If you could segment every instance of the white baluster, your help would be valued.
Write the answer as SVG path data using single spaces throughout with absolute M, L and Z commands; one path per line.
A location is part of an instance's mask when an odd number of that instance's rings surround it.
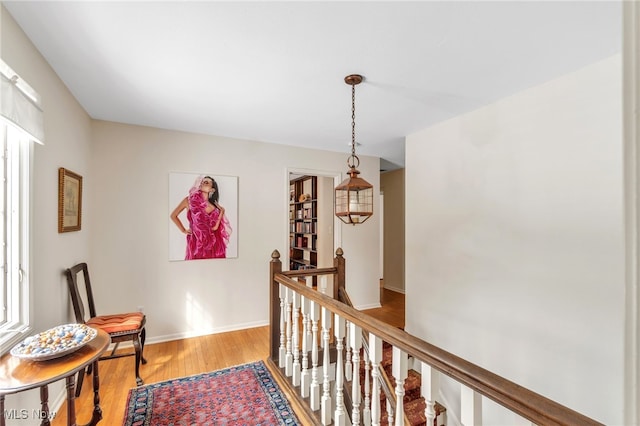
M 353 405 L 352 410 L 352 425 L 360 425 L 360 409 L 361 397 L 360 374 L 360 349 L 362 345 L 362 329 L 353 323 L 349 323 L 348 331 L 349 341 L 349 346 L 352 350 L 353 355 L 352 378 L 352 401 Z
M 346 348 L 346 357 L 344 373 L 345 381 L 352 381 L 352 374 L 353 370 L 352 361 L 352 350 L 350 344 L 349 345 L 350 339 L 350 335 L 351 331 L 350 324 L 347 320 L 346 325 L 346 332 L 345 336 Z
M 371 374 L 372 384 L 371 407 L 371 421 L 373 426 L 379 426 L 380 424 L 381 409 L 380 404 L 380 390 L 379 373 L 380 363 L 382 360 L 382 340 L 378 337 L 371 333 L 369 335 L 369 354 L 371 361 Z
M 396 386 L 395 390 L 396 398 L 395 421 L 395 426 L 404 426 L 404 413 L 403 400 L 405 392 L 404 387 L 404 383 L 408 375 L 408 359 L 407 354 L 400 349 L 394 346 L 393 349 L 393 356 L 392 367 L 393 375 L 396 380 Z
M 367 352 L 363 351 L 365 373 L 364 378 L 364 390 L 365 394 L 363 411 L 362 416 L 364 426 L 371 426 L 371 410 L 370 387 L 370 381 L 371 363 L 368 356 Z
M 439 389 L 439 372 L 427 364 L 421 362 L 421 391 L 426 403 L 425 414 L 427 421 L 427 425 L 433 426 L 436 418 L 435 403 L 435 397 Z
M 330 376 L 329 378 L 330 359 L 329 355 L 330 349 L 331 312 L 324 307 L 322 307 L 322 325 L 323 347 L 323 392 L 321 402 L 321 420 L 323 425 L 327 425 L 331 424 L 332 420 L 331 412 L 332 404 L 330 389 Z
M 286 354 L 285 375 L 289 378 L 292 374 L 293 365 L 292 342 L 291 340 L 292 336 L 292 322 L 291 318 L 292 312 L 293 294 L 293 290 L 287 288 L 285 301 L 286 307 Z
M 343 343 L 345 335 L 345 319 L 336 314 L 335 313 L 334 324 L 334 335 L 336 339 L 337 358 L 336 365 L 336 407 L 334 417 L 335 424 L 339 426 L 345 426 L 346 412 L 344 408 L 344 399 L 343 395 L 344 377 L 343 352 L 344 347 Z
M 461 423 L 466 426 L 482 425 L 482 406 L 481 395 L 461 383 Z
M 300 295 L 296 292 L 294 292 L 293 297 L 293 335 L 292 340 L 293 362 L 293 368 L 292 381 L 294 386 L 299 386 L 300 384 L 301 369 L 300 358 L 300 335 L 299 331 L 300 309 Z
M 312 349 L 311 332 L 311 319 L 307 316 L 308 325 L 307 330 L 307 345 L 306 349 L 309 353 Z M 313 277 L 306 277 L 306 286 L 312 288 L 313 286 Z
M 311 410 L 316 411 L 320 408 L 320 398 L 318 376 L 318 322 L 320 318 L 320 312 L 319 305 L 312 301 L 310 301 L 310 318 L 312 326 L 312 368 L 311 375 L 310 398 L 310 404 Z
M 307 329 L 307 346 L 306 348 L 307 352 L 311 352 L 311 320 L 308 315 L 307 317 L 307 321 L 309 322 Z M 307 286 L 313 288 L 313 277 L 305 277 Z
M 279 288 L 280 310 L 280 338 L 279 355 L 278 364 L 279 368 L 284 368 L 285 364 L 286 349 L 285 342 L 286 312 L 285 307 L 286 287 L 280 283 Z
M 308 327 L 307 346 L 307 350 L 309 353 L 312 349 L 312 334 L 311 323 L 311 319 L 309 316 L 308 321 Z
M 310 372 L 308 368 L 308 352 L 310 332 L 309 327 L 309 301 L 306 297 L 301 297 L 302 325 L 303 323 L 302 342 L 302 360 L 301 385 L 301 396 L 305 398 L 309 397 L 310 379 Z

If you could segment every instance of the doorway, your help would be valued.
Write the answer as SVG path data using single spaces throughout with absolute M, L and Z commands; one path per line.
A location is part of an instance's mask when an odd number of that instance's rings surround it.
M 303 261 L 311 257 L 316 260 L 315 266 L 320 268 L 333 266 L 333 259 L 337 248 L 341 246 L 341 229 L 340 222 L 333 213 L 333 197 L 334 189 L 341 181 L 341 172 L 294 168 L 287 168 L 286 173 L 286 191 L 283 197 L 287 205 L 286 228 L 285 236 L 286 242 L 283 262 L 286 268 L 290 270 L 292 252 L 297 258 L 302 251 Z M 293 181 L 308 180 L 304 177 L 313 177 L 314 186 L 313 190 L 307 189 L 303 192 L 310 192 L 314 194 L 311 212 L 311 216 L 304 213 L 299 218 L 292 214 L 296 206 L 300 209 L 300 200 L 294 200 L 291 193 Z M 332 292 L 332 282 L 329 275 L 319 277 L 317 284 L 318 290 Z M 314 245 L 308 242 L 314 240 Z

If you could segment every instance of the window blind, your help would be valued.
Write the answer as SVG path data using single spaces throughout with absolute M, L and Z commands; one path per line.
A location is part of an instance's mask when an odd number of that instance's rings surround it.
M 42 110 L 39 95 L 22 79 L 0 58 L 0 114 L 3 119 L 16 126 L 26 132 L 34 141 L 42 144 L 44 140 L 43 111 Z

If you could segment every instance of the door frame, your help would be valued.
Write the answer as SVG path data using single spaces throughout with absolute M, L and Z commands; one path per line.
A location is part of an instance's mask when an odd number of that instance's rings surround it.
M 625 276 L 625 339 L 624 362 L 624 424 L 639 424 L 640 420 L 640 360 L 640 202 L 640 121 L 640 56 L 640 4 L 635 2 L 623 2 L 623 79 L 622 86 L 623 108 L 624 170 L 625 225 Z
M 286 231 L 284 234 L 284 245 L 285 249 L 281 255 L 282 264 L 288 268 L 289 262 L 289 227 L 290 221 L 288 211 L 289 213 L 290 178 L 290 174 L 296 174 L 323 177 L 328 177 L 333 179 L 333 186 L 334 188 L 342 182 L 342 173 L 337 171 L 292 167 L 286 167 L 284 175 L 285 182 L 283 194 L 283 199 L 285 204 L 284 227 Z M 341 222 L 333 213 L 333 252 L 335 256 L 336 249 L 342 246 L 342 229 Z M 333 205 L 333 200 L 331 204 Z

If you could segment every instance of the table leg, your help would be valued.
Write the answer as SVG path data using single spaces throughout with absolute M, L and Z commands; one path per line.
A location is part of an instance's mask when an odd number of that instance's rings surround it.
M 40 414 L 41 422 L 41 426 L 50 426 L 49 416 L 48 397 L 48 387 L 49 386 L 45 385 L 40 387 L 41 410 Z
M 66 377 L 67 403 L 67 426 L 76 426 L 75 407 L 75 382 L 74 373 Z
M 5 426 L 5 396 L 4 394 L 0 394 L 0 412 L 1 410 L 0 417 L 0 426 Z
M 94 400 L 94 408 L 92 418 L 89 424 L 92 426 L 97 424 L 102 418 L 102 411 L 100 406 L 99 387 L 98 359 L 93 364 L 93 378 Z

